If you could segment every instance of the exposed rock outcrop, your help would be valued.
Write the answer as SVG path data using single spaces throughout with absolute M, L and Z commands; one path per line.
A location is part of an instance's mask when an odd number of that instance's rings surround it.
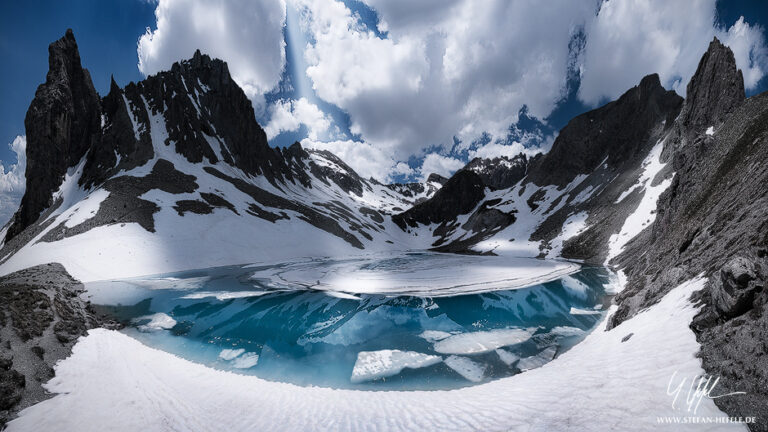
M 526 181 L 540 186 L 549 185 L 565 186 L 579 174 L 589 174 L 603 162 L 613 167 L 619 167 L 623 162 L 647 154 L 649 138 L 660 123 L 671 124 L 678 114 L 684 100 L 674 92 L 666 90 L 662 87 L 657 73 L 643 78 L 639 85 L 629 90 L 618 99 L 599 108 L 575 117 L 561 130 L 550 151 L 536 163 L 531 164 Z
M 427 225 L 434 223 L 441 223 L 455 219 L 459 215 L 469 213 L 480 201 L 484 196 L 485 185 L 481 177 L 473 171 L 465 170 L 458 172 L 439 189 L 431 199 L 419 204 L 400 214 L 393 216 L 393 221 L 404 230 L 409 226 L 414 227 L 418 224 Z
M 53 365 L 59 360 L 68 356 L 78 337 L 85 335 L 88 329 L 102 325 L 104 321 L 79 296 L 84 286 L 75 280 L 58 263 L 33 267 L 0 277 L 0 429 L 20 410 L 51 397 L 41 386 L 54 375 Z M 119 325 L 113 322 L 106 322 L 111 328 Z
M 700 355 L 706 372 L 721 377 L 718 392 L 746 391 L 748 395 L 715 399 L 715 403 L 731 415 L 758 416 L 761 420 L 754 430 L 764 430 L 768 416 L 768 356 L 766 316 L 768 301 L 765 290 L 768 266 L 768 162 L 768 93 L 755 96 L 744 101 L 743 84 L 730 50 L 714 39 L 687 89 L 689 96 L 667 144 L 675 176 L 670 186 L 657 201 L 658 214 L 654 224 L 634 239 L 614 262 L 628 274 L 628 286 L 615 298 L 620 307 L 609 323 L 614 326 L 656 302 L 671 289 L 683 281 L 702 274 L 708 277 L 706 289 L 695 297 L 702 309 L 691 325 L 702 345 Z M 704 134 L 704 128 L 714 124 L 712 134 Z
M 64 36 L 49 46 L 49 70 L 45 82 L 39 86 L 25 118 L 25 124 L 27 140 L 26 192 L 7 232 L 7 239 L 12 238 L 34 222 L 44 210 L 53 204 L 52 195 L 58 188 L 68 168 L 77 165 L 89 149 L 98 145 L 101 138 L 100 130 L 101 112 L 100 99 L 94 88 L 88 71 L 82 67 L 78 47 L 71 29 Z
M 717 124 L 722 120 L 724 116 L 731 112 L 745 100 L 745 91 L 742 71 L 737 69 L 733 52 L 715 37 L 700 61 L 696 72 L 688 84 L 685 106 L 679 118 L 683 126 L 696 130 Z

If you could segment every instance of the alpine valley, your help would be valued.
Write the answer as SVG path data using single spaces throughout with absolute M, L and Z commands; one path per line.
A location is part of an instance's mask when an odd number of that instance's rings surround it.
M 164 71 L 121 89 L 113 80 L 108 95 L 99 95 L 81 61 L 74 35 L 69 31 L 49 46 L 49 70 L 26 114 L 27 159 L 26 191 L 15 215 L 0 233 L 0 363 L 1 409 L 9 430 L 185 430 L 431 429 L 448 430 L 650 430 L 661 415 L 685 415 L 685 392 L 698 374 L 719 378 L 714 391 L 698 405 L 698 416 L 756 417 L 751 430 L 768 430 L 768 119 L 768 93 L 746 98 L 743 78 L 730 49 L 714 38 L 705 52 L 683 98 L 662 86 L 657 75 L 648 75 L 618 99 L 576 117 L 561 130 L 548 153 L 472 160 L 448 179 L 432 174 L 423 183 L 387 184 L 363 178 L 336 155 L 295 145 L 271 148 L 246 95 L 231 77 L 226 63 L 200 52 Z M 501 365 L 517 365 L 516 373 L 490 380 L 477 370 L 478 358 L 468 356 L 459 331 L 434 332 L 421 321 L 422 338 L 434 344 L 427 355 L 402 349 L 357 358 L 352 381 L 393 375 L 378 368 L 396 362 L 400 369 L 441 368 L 476 384 L 437 389 L 378 391 L 309 385 L 223 371 L 119 329 L 132 322 L 96 300 L 97 287 L 159 275 L 162 282 L 188 280 L 193 271 L 233 267 L 244 270 L 242 278 L 279 281 L 292 289 L 327 294 L 323 309 L 355 301 L 358 316 L 371 316 L 382 307 L 371 299 L 409 296 L 425 300 L 424 317 L 436 319 L 430 302 L 447 309 L 437 298 L 457 294 L 480 299 L 488 311 L 490 291 L 559 286 L 588 295 L 589 268 L 604 271 L 605 310 L 569 309 L 543 288 L 537 300 L 515 299 L 537 311 L 558 309 L 547 319 L 577 320 L 582 341 L 549 349 L 534 328 L 511 333 L 483 327 L 474 340 Z M 397 271 L 359 284 L 383 260 L 396 268 L 426 267 L 432 284 Z M 183 306 L 176 305 L 140 325 L 180 332 Z M 502 348 L 531 339 L 539 349 L 520 359 Z M 258 358 L 234 350 L 222 351 L 217 361 L 232 359 L 249 368 Z M 678 425 L 697 430 L 744 429 L 744 424 Z M 237 304 L 247 314 L 245 299 L 220 297 L 216 307 Z M 668 391 L 687 378 L 676 405 Z M 296 298 L 293 317 L 310 316 Z M 345 323 L 318 320 L 314 330 Z M 338 274 L 352 264 L 358 273 Z M 264 342 L 260 362 L 270 355 Z M 481 325 L 491 314 L 475 317 Z M 414 261 L 386 261 L 415 256 Z

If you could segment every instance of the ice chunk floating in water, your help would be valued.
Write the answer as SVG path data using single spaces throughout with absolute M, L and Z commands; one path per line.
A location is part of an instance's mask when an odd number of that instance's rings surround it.
M 531 336 L 534 330 L 520 329 L 499 329 L 488 331 L 464 333 L 453 335 L 435 343 L 434 348 L 436 352 L 447 354 L 469 354 L 486 353 L 500 347 L 518 344 L 527 341 Z
M 398 374 L 405 368 L 415 369 L 433 365 L 442 361 L 442 357 L 414 352 L 395 350 L 383 350 L 371 352 L 360 352 L 353 369 L 351 380 L 353 383 L 357 383 Z
M 90 301 L 129 324 L 124 332 L 146 344 L 211 367 L 301 385 L 377 390 L 452 389 L 505 377 L 543 365 L 582 340 L 604 316 L 604 309 L 594 309 L 605 302 L 605 285 L 610 281 L 607 270 L 591 267 L 550 280 L 562 263 L 507 261 L 497 261 L 492 257 L 437 257 L 432 254 L 407 254 L 397 257 L 318 260 L 272 265 L 248 265 L 189 271 L 128 280 L 91 283 L 86 286 Z M 350 279 L 362 273 L 364 288 L 329 289 L 332 280 Z M 440 275 L 451 263 L 468 273 L 489 267 L 492 271 L 453 280 L 460 271 L 453 269 L 444 277 Z M 522 287 L 519 281 L 536 279 L 530 269 L 537 268 L 546 274 L 545 281 Z M 369 289 L 371 280 L 383 281 L 392 276 L 396 282 L 378 285 L 376 293 Z M 428 288 L 430 279 L 436 280 L 433 292 Z M 503 268 L 501 263 L 521 265 Z
M 445 362 L 449 367 L 468 380 L 472 382 L 478 382 L 482 381 L 485 370 L 485 366 L 466 358 L 453 355 L 446 358 Z
M 153 331 L 166 330 L 174 327 L 178 323 L 172 318 L 164 313 L 154 313 L 156 314 L 138 317 L 131 320 L 132 324 L 138 324 L 137 328 L 141 331 L 148 332 Z

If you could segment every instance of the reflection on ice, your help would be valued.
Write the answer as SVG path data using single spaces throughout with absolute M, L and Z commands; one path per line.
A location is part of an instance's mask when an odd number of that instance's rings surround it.
M 553 280 L 578 271 L 579 266 L 570 262 L 524 258 L 473 256 L 419 252 L 398 256 L 372 256 L 350 259 L 319 259 L 283 264 L 277 266 L 255 267 L 250 277 L 268 287 L 280 289 L 310 289 L 326 291 L 330 293 L 400 295 L 439 297 L 492 291 L 517 289 Z
M 294 384 L 380 390 L 403 389 L 449 389 L 509 376 L 544 364 L 583 339 L 605 314 L 594 306 L 603 304 L 609 273 L 602 269 L 585 269 L 558 279 L 520 288 L 520 280 L 533 280 L 532 268 L 544 269 L 549 277 L 564 263 L 543 261 L 506 269 L 493 257 L 454 257 L 435 254 L 412 254 L 396 257 L 314 261 L 273 265 L 249 265 L 200 270 L 120 281 L 87 284 L 89 300 L 130 325 L 124 331 L 144 343 L 209 366 Z M 386 293 L 372 294 L 359 290 L 327 291 L 342 274 L 343 268 L 361 276 L 362 280 L 390 281 L 376 286 Z M 295 286 L 299 273 L 305 279 L 319 275 L 314 284 Z M 435 280 L 434 291 L 426 291 L 429 280 Z M 435 295 L 406 295 L 401 292 L 428 293 Z M 396 288 L 398 283 L 408 280 L 414 283 Z

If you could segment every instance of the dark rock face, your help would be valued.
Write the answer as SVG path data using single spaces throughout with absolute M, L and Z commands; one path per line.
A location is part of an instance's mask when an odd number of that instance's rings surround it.
M 560 234 L 563 224 L 571 214 L 587 210 L 590 218 L 587 231 L 563 244 L 563 256 L 602 264 L 606 255 L 608 239 L 612 233 L 619 231 L 625 219 L 639 204 L 638 196 L 628 198 L 616 205 L 617 197 L 635 182 L 643 160 L 680 112 L 682 99 L 673 92 L 663 89 L 657 75 L 649 75 L 617 100 L 573 119 L 560 133 L 549 153 L 528 158 L 523 153 L 513 158 L 475 159 L 453 177 L 458 177 L 468 171 L 480 177 L 480 184 L 491 189 L 507 189 L 522 181 L 520 192 L 528 188 L 536 189 L 540 186 L 555 185 L 561 190 L 581 174 L 589 176 L 569 194 L 540 209 L 547 192 L 542 189 L 534 190 L 526 202 L 530 210 L 542 213 L 546 218 L 530 238 L 534 241 L 543 240 L 544 254 L 549 241 Z M 429 200 L 392 219 L 402 227 L 453 220 L 457 214 L 466 214 L 484 199 L 484 192 L 471 197 L 464 208 L 452 203 L 446 204 L 443 196 L 451 191 L 448 187 L 453 178 Z M 493 229 L 485 222 L 482 233 L 455 244 L 442 244 L 445 238 L 437 240 L 436 245 L 445 250 L 461 251 L 512 223 L 514 219 L 503 213 L 492 217 L 501 224 Z M 580 193 L 590 194 L 593 188 L 595 196 L 580 202 L 574 198 Z M 489 215 L 470 215 L 471 220 L 488 220 Z M 434 231 L 435 236 L 443 236 L 453 231 L 447 229 Z
M 687 86 L 687 92 L 685 108 L 681 114 L 681 121 L 684 126 L 695 129 L 705 128 L 719 123 L 725 115 L 729 113 L 746 99 L 742 71 L 737 69 L 733 52 L 715 37 L 707 51 L 701 59 L 696 72 Z
M 437 183 L 441 185 L 444 185 L 448 180 L 448 179 L 440 175 L 435 173 L 430 173 L 427 179 L 428 184 L 429 183 Z
M 763 289 L 761 281 L 765 276 L 757 274 L 755 263 L 746 257 L 735 257 L 726 263 L 717 274 L 713 275 L 709 287 L 711 304 L 717 311 L 721 315 L 728 318 L 733 318 L 743 314 L 752 308 L 756 294 Z
M 628 285 L 616 298 L 619 307 L 609 324 L 615 326 L 656 302 L 674 287 L 701 274 L 709 277 L 705 289 L 693 296 L 700 305 L 700 311 L 691 324 L 701 346 L 700 356 L 706 372 L 721 379 L 717 390 L 722 393 L 745 391 L 746 395 L 715 399 L 716 405 L 732 416 L 758 416 L 758 424 L 749 426 L 754 430 L 768 430 L 768 345 L 768 297 L 765 289 L 768 276 L 768 175 L 768 110 L 768 94 L 762 94 L 743 101 L 743 85 L 735 67 L 730 51 L 714 40 L 688 87 L 689 98 L 666 146 L 675 175 L 671 185 L 657 201 L 658 214 L 654 224 L 630 242 L 613 264 L 623 268 L 628 277 Z M 703 128 L 711 125 L 718 127 L 711 137 L 703 133 Z
M 51 397 L 41 386 L 53 376 L 53 365 L 59 360 L 68 356 L 77 338 L 85 334 L 88 329 L 102 325 L 103 321 L 79 295 L 83 290 L 83 285 L 76 281 L 58 264 L 48 264 L 34 267 L 0 277 L 0 427 L 4 426 L 19 410 Z M 117 325 L 110 321 L 111 326 Z
M 532 163 L 528 170 L 527 182 L 532 182 L 540 186 L 549 185 L 566 186 L 577 174 L 589 174 L 604 161 L 610 166 L 619 166 L 625 161 L 647 154 L 648 139 L 659 124 L 664 121 L 670 125 L 679 113 L 683 100 L 673 91 L 667 91 L 661 86 L 658 75 L 654 74 L 644 77 L 639 85 L 629 90 L 617 100 L 602 107 L 578 116 L 571 120 L 561 131 L 549 152 L 536 162 Z
M 460 171 L 453 176 L 429 200 L 419 204 L 404 212 L 393 216 L 393 221 L 404 230 L 409 226 L 414 227 L 418 224 L 428 225 L 432 223 L 439 223 L 455 219 L 458 215 L 465 214 L 474 209 L 484 196 L 485 186 L 481 177 L 472 171 Z
M 52 205 L 51 196 L 58 188 L 68 168 L 77 165 L 88 150 L 100 143 L 100 99 L 94 88 L 88 71 L 82 67 L 76 42 L 72 30 L 67 30 L 65 36 L 49 46 L 49 70 L 45 82 L 39 86 L 25 118 L 27 141 L 26 191 L 6 238 L 11 239 L 35 221 L 43 210 Z
M 83 187 L 88 188 L 99 184 L 122 170 L 128 170 L 143 165 L 152 159 L 154 152 L 149 133 L 141 133 L 137 135 L 134 131 L 133 119 L 134 115 L 145 124 L 149 123 L 145 111 L 133 110 L 129 107 L 125 93 L 112 79 L 109 93 L 102 101 L 104 125 L 101 130 L 103 145 L 92 148 L 83 171 L 83 175 L 80 182 Z

